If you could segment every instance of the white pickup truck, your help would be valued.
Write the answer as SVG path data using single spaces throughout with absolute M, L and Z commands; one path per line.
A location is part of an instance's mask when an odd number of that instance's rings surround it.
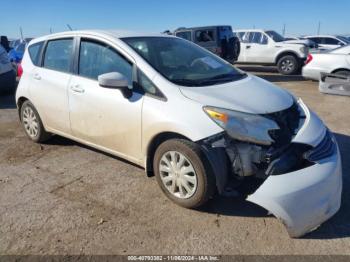
M 288 75 L 295 74 L 299 72 L 308 56 L 309 50 L 307 46 L 301 42 L 299 43 L 288 43 L 284 38 L 276 32 L 271 30 L 250 29 L 248 30 L 238 30 L 234 32 L 241 42 L 241 51 L 237 61 L 237 63 L 243 63 L 267 65 L 276 65 L 278 70 L 281 74 Z

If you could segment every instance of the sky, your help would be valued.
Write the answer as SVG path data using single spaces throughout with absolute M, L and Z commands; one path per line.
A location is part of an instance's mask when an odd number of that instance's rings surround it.
M 320 22 L 320 34 L 350 34 L 350 0 L 213 0 L 69 0 L 0 0 L 0 35 L 6 35 L 11 38 L 19 38 L 21 26 L 25 37 L 35 37 L 55 32 L 68 31 L 67 23 L 74 29 L 118 29 L 151 32 L 161 32 L 167 29 L 173 30 L 179 27 L 184 27 L 226 24 L 236 29 L 260 28 L 277 30 L 280 34 L 285 23 L 285 36 L 296 36 L 308 34 L 316 34 L 319 22 Z

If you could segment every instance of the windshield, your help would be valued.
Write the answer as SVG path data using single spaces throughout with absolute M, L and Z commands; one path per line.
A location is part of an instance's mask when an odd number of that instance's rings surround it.
M 272 31 L 265 31 L 266 34 L 270 37 L 276 42 L 280 42 L 285 41 L 284 37 L 277 33 L 278 32 Z
M 156 70 L 170 81 L 177 84 L 185 86 L 205 86 L 234 81 L 244 78 L 246 74 L 209 52 L 188 41 L 179 38 L 169 37 L 130 37 L 121 39 L 130 46 L 152 66 Z

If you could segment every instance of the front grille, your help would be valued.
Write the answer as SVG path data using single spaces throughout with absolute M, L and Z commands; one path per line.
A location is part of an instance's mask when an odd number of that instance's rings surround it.
M 305 153 L 304 158 L 310 161 L 315 162 L 319 160 L 324 159 L 331 156 L 335 153 L 336 147 L 335 139 L 334 137 L 328 129 L 327 131 L 324 138 L 323 139 L 316 147 L 309 151 Z
M 277 112 L 264 115 L 267 117 L 275 121 L 281 129 L 275 130 L 269 130 L 269 134 L 275 142 L 275 146 L 281 146 L 290 143 L 292 139 L 296 134 L 298 130 L 301 125 L 301 121 L 304 121 L 305 117 L 300 110 L 302 110 L 295 101 L 292 106 L 287 109 Z

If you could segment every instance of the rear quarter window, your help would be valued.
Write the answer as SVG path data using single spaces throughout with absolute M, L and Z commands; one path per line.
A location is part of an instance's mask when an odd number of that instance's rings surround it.
M 43 46 L 43 42 L 38 42 L 28 47 L 28 50 L 30 58 L 33 64 L 37 66 L 40 66 L 40 59 L 41 51 Z

